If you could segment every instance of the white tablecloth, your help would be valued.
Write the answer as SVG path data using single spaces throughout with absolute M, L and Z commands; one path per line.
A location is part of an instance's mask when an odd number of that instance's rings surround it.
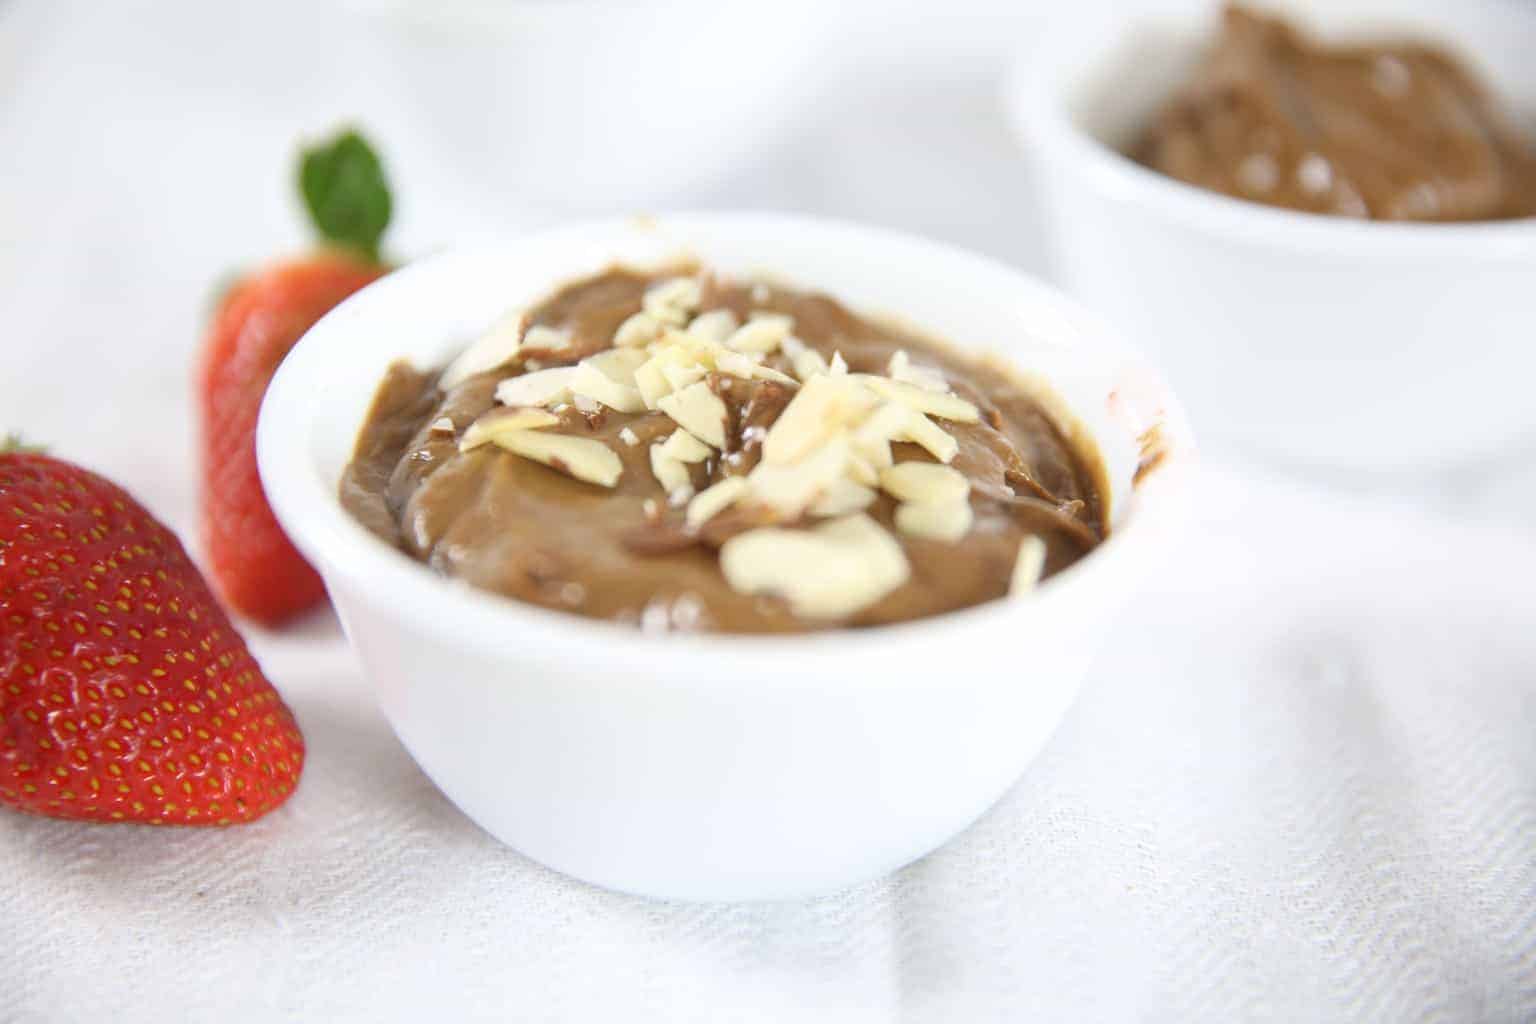
M 1536 533 L 1527 518 L 1536 479 L 1531 459 L 1440 478 L 1331 486 L 1256 469 L 1219 450 L 1205 471 L 1201 506 L 1181 554 L 1121 619 L 1075 708 L 1029 774 L 981 822 L 937 853 L 890 878 L 819 901 L 769 906 L 674 906 L 609 894 L 557 876 L 490 840 L 438 794 L 394 740 L 329 617 L 282 635 L 250 632 L 257 655 L 298 714 L 312 752 L 302 788 L 285 809 L 252 826 L 220 832 L 84 826 L 0 813 L 0 1021 L 603 1019 L 634 1021 L 1533 1020 L 1536 1010 Z M 386 140 L 403 195 L 400 248 L 406 252 L 562 216 L 456 164 L 403 110 L 392 61 L 344 32 L 297 39 L 293 26 L 388 25 L 374 14 L 298 15 L 282 5 L 250 5 L 227 33 L 219 5 L 79 5 L 0 1 L 0 419 L 119 479 L 185 534 L 194 522 L 187 365 L 211 279 L 225 269 L 301 243 L 284 191 L 291 138 L 356 112 Z M 986 81 L 994 36 L 1027 30 L 1028 17 L 964 3 L 974 36 L 952 28 L 933 58 L 881 79 L 892 41 L 867 44 L 857 88 L 846 78 L 765 150 L 670 199 L 834 211 L 932 232 L 1032 266 L 1041 260 L 1031 212 Z M 936 192 L 962 167 L 967 187 Z

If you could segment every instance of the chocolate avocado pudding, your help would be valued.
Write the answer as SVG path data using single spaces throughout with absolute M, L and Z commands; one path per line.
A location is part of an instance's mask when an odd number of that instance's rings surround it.
M 343 504 L 367 528 L 442 574 L 521 600 L 574 613 L 668 630 L 764 634 L 902 622 L 957 610 L 1023 591 L 1085 556 L 1106 532 L 1097 455 L 1073 424 L 1047 412 L 1056 406 L 995 361 L 964 356 L 909 331 L 859 316 L 826 295 L 727 279 L 686 265 L 651 274 L 617 268 L 571 284 L 487 333 L 445 369 L 423 371 L 397 363 L 381 385 L 341 485 Z
M 1226 9 L 1220 35 L 1188 79 L 1130 150 L 1136 160 L 1178 180 L 1229 195 L 1289 209 L 1342 216 L 1399 221 L 1482 221 L 1536 216 L 1536 151 L 1530 137 L 1517 130 L 1472 72 L 1449 53 L 1428 43 L 1401 41 L 1329 46 L 1307 38 L 1285 22 L 1237 5 Z

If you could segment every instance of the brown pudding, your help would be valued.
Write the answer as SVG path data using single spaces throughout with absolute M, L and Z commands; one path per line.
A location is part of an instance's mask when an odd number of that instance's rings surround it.
M 1173 178 L 1236 197 L 1291 209 L 1344 216 L 1398 221 L 1482 221 L 1536 216 L 1536 152 L 1530 139 L 1515 130 L 1471 71 L 1442 49 L 1416 41 L 1385 41 L 1364 45 L 1330 46 L 1308 39 L 1284 21 L 1238 6 L 1225 9 L 1220 36 L 1185 83 L 1132 148 L 1134 159 Z
M 1071 424 L 1052 417 L 1037 396 L 997 364 L 963 356 L 905 330 L 860 317 L 827 296 L 759 283 L 732 282 L 689 266 L 650 274 L 618 268 L 570 285 L 482 338 L 444 371 L 423 372 L 397 363 L 382 383 L 340 488 L 345 507 L 372 531 L 446 575 L 538 605 L 660 629 L 759 633 L 900 622 L 976 605 L 1027 587 L 1083 557 L 1105 534 L 1100 470 Z

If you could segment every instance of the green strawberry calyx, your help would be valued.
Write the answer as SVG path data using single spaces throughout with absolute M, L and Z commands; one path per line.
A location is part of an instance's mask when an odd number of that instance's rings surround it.
M 332 137 L 301 149 L 298 173 L 299 190 L 314 227 L 326 243 L 351 252 L 372 263 L 382 263 L 380 244 L 391 218 L 394 203 L 382 163 L 371 144 L 355 129 L 347 128 Z
M 46 446 L 27 443 L 20 433 L 9 433 L 0 438 L 0 454 L 41 454 L 46 452 Z

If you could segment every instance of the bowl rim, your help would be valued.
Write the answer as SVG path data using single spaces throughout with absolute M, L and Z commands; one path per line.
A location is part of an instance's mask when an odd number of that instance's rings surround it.
M 629 625 L 544 608 L 443 576 L 378 538 L 342 508 L 333 484 L 309 455 L 314 387 L 308 377 L 322 363 L 314 339 L 354 330 L 355 314 L 389 293 L 406 292 L 460 261 L 494 260 L 511 251 L 573 236 L 634 231 L 636 218 L 577 223 L 468 248 L 448 249 L 402 267 L 348 298 L 307 332 L 280 366 L 263 401 L 257 429 L 258 466 L 268 501 L 293 542 L 328 580 L 333 573 L 352 585 L 394 591 L 397 614 L 408 608 L 427 630 L 499 659 L 515 652 L 504 640 L 519 631 L 540 637 L 544 650 L 527 653 L 532 660 L 548 652 L 578 649 L 583 659 L 623 671 L 664 658 L 680 686 L 697 670 L 717 674 L 722 657 L 763 657 L 800 669 L 856 656 L 919 657 L 943 644 L 959 644 L 978 630 L 1005 628 L 1025 614 L 1048 619 L 1080 601 L 1100 601 L 1111 607 L 1163 553 L 1183 521 L 1195 471 L 1193 439 L 1181 404 L 1136 352 L 1099 318 L 1053 287 L 994 260 L 920 236 L 828 218 L 776 213 L 717 211 L 644 215 L 645 225 L 748 233 L 767 227 L 838 236 L 875 254 L 891 242 L 919 246 L 960 274 L 969 268 L 1000 274 L 1092 327 L 1092 343 L 1143 372 L 1159 404 L 1166 454 L 1156 469 L 1135 484 L 1125 522 L 1091 553 L 1026 596 L 997 600 L 940 615 L 884 626 L 777 635 L 652 633 Z M 784 672 L 785 689 L 817 685 L 826 674 Z M 853 672 L 848 679 L 891 680 L 876 673 Z
M 1165 23 L 1194 19 L 1193 11 L 1171 19 L 1166 12 L 1141 11 L 1130 17 L 1119 11 L 1095 9 L 1078 17 L 1053 19 L 1015 55 L 1003 80 L 1003 100 L 1026 151 L 1089 183 L 1114 200 L 1155 210 L 1166 219 L 1210 234 L 1237 238 L 1272 247 L 1339 253 L 1345 263 L 1358 258 L 1393 261 L 1442 260 L 1459 257 L 1490 259 L 1536 259 L 1536 216 L 1495 221 L 1418 223 L 1363 220 L 1281 208 L 1225 195 L 1183 182 L 1141 165 L 1082 127 L 1071 113 L 1067 95 L 1090 78 L 1103 74 L 1110 54 L 1119 51 L 1127 35 L 1155 19 Z

